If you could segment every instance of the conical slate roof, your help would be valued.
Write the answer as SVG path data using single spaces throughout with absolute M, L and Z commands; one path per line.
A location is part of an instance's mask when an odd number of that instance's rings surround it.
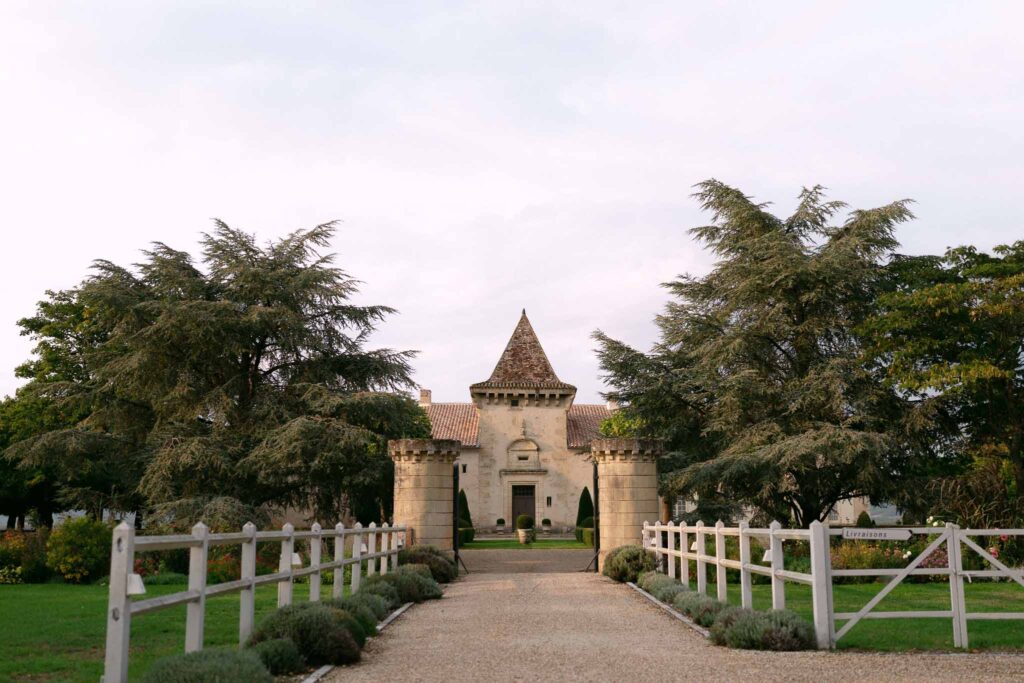
M 575 387 L 559 380 L 552 367 L 536 335 L 524 309 L 520 319 L 506 347 L 488 380 L 472 385 L 470 389 L 487 388 L 532 388 L 563 389 L 575 391 Z

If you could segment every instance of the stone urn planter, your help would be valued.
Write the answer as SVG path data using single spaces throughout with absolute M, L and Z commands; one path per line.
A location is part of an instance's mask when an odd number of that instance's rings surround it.
M 520 515 L 516 520 L 516 525 L 519 542 L 522 544 L 529 544 L 535 540 L 535 523 L 533 518 L 528 515 Z

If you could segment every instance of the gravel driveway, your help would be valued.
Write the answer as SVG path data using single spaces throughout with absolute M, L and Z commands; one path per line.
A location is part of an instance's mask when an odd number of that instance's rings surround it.
M 1024 681 L 1024 656 L 987 654 L 868 654 L 847 652 L 772 653 L 730 650 L 716 647 L 630 589 L 598 575 L 582 573 L 496 573 L 476 572 L 447 587 L 444 599 L 414 606 L 367 646 L 361 664 L 337 669 L 325 680 L 334 681 L 595 681 L 860 681 Z

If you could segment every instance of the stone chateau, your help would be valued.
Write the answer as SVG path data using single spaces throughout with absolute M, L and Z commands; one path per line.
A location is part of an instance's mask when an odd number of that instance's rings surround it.
M 599 437 L 600 423 L 612 413 L 606 405 L 573 404 L 577 388 L 558 379 L 524 310 L 515 330 L 488 380 L 469 386 L 471 403 L 433 403 L 430 390 L 422 389 L 420 403 L 430 417 L 433 438 L 460 440 L 462 447 L 457 462 L 460 474 L 460 488 L 465 491 L 476 528 L 493 528 L 501 518 L 510 528 L 519 514 L 533 515 L 538 526 L 547 518 L 555 529 L 575 527 L 579 498 L 584 487 L 592 488 L 591 440 Z

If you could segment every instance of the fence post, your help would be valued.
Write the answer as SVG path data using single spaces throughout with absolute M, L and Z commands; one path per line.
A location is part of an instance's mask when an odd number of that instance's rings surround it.
M 676 530 L 673 528 L 671 520 L 668 525 L 667 539 L 668 573 L 669 577 L 674 578 L 676 577 L 676 567 L 674 553 L 676 549 Z
M 399 532 L 393 530 L 391 534 L 391 549 L 393 554 L 391 556 L 391 568 L 393 571 L 398 569 L 399 536 Z
M 352 554 L 352 558 L 356 560 L 351 564 L 351 593 L 356 593 L 360 587 L 362 563 L 361 559 L 362 553 L 362 537 L 363 535 L 361 523 L 357 522 L 354 527 L 355 531 Z
M 253 581 L 255 577 L 257 546 L 255 538 L 256 526 L 251 522 L 247 522 L 243 527 L 243 532 L 248 538 L 241 544 L 241 555 L 240 578 L 248 583 L 240 591 L 239 636 L 239 644 L 243 646 L 251 634 L 254 624 L 255 588 Z
M 947 542 L 947 560 L 950 571 L 950 588 L 954 643 L 954 647 L 968 648 L 968 635 L 966 619 L 966 613 L 960 534 L 960 526 L 948 522 L 946 526 Z
M 377 545 L 377 537 L 376 522 L 370 522 L 368 526 L 368 553 L 369 557 L 367 563 L 367 577 L 376 574 L 377 566 L 377 559 L 372 556 L 376 553 Z
M 725 540 L 722 531 L 724 524 L 721 520 L 717 520 L 715 527 L 716 578 L 716 583 L 717 599 L 721 602 L 727 602 L 727 587 L 726 568 L 722 562 L 725 558 Z
M 697 547 L 697 558 L 696 562 L 697 580 L 697 590 L 699 594 L 706 595 L 707 589 L 706 562 L 702 559 L 705 554 L 705 544 L 704 523 L 701 521 L 697 521 L 696 526 L 695 542 Z
M 681 555 L 689 551 L 688 536 L 686 529 L 685 523 L 680 523 L 680 543 L 679 547 L 681 552 L 680 563 L 680 581 L 684 586 L 689 587 L 689 560 Z
M 649 528 L 649 522 L 644 521 L 642 526 L 641 543 L 644 552 L 650 551 L 650 544 L 649 539 L 650 535 Z M 657 553 L 655 551 L 655 571 L 660 570 Z
M 292 604 L 293 585 L 292 568 L 292 555 L 294 551 L 294 528 L 292 524 L 287 523 L 281 527 L 286 536 L 281 543 L 281 553 L 279 563 L 279 572 L 288 572 L 288 577 L 284 580 L 278 582 L 278 608 Z
M 192 536 L 201 543 L 190 548 L 188 588 L 192 592 L 198 592 L 198 598 L 187 604 L 186 615 L 185 652 L 192 652 L 202 650 L 204 637 L 206 586 L 208 557 L 208 541 L 209 529 L 204 523 L 198 522 L 192 529 Z
M 385 521 L 382 525 L 380 551 L 386 553 L 390 547 L 389 540 L 390 542 L 389 525 Z M 388 573 L 388 565 L 389 557 L 385 554 L 380 560 L 380 574 L 385 575 Z
M 832 588 L 826 564 L 828 560 L 828 540 L 827 531 L 820 521 L 816 520 L 810 524 L 810 552 L 812 583 L 812 611 L 818 649 L 829 649 L 832 645 L 832 615 L 829 608 L 829 600 L 828 593 Z
M 747 521 L 740 521 L 738 525 L 739 531 L 739 558 L 741 565 L 740 575 L 741 593 L 741 605 L 745 608 L 752 609 L 752 585 L 751 574 L 749 567 L 751 562 L 750 549 L 750 537 L 745 533 L 749 527 Z
M 314 573 L 310 575 L 309 582 L 309 601 L 316 602 L 320 600 L 321 584 L 321 572 L 320 568 L 321 560 L 321 538 L 322 528 L 319 523 L 314 523 L 311 528 L 313 535 L 310 541 L 310 565 L 315 568 Z
M 771 581 L 772 591 L 772 608 L 776 610 L 785 609 L 785 580 L 777 575 L 777 572 L 784 569 L 784 564 L 782 540 L 775 535 L 781 528 L 781 524 L 776 520 L 770 524 L 769 546 L 772 574 Z
M 334 562 L 341 562 L 344 558 L 344 549 L 345 541 L 344 524 L 339 522 L 335 527 L 334 554 Z M 333 585 L 332 594 L 334 598 L 340 598 L 343 596 L 344 582 L 344 566 L 337 566 L 333 572 Z
M 103 680 L 107 683 L 125 683 L 127 679 L 131 616 L 130 609 L 130 602 L 127 592 L 128 581 L 134 565 L 134 527 L 122 521 L 114 530 L 112 540 L 110 577 L 109 582 L 105 660 Z

